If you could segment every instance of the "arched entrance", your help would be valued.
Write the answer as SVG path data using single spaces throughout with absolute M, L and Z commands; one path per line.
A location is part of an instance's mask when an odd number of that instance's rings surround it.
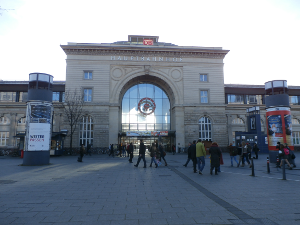
M 175 132 L 171 130 L 171 102 L 169 96 L 173 96 L 169 88 L 169 94 L 160 86 L 165 86 L 167 85 L 161 82 L 157 78 L 145 75 L 145 76 L 135 78 L 126 84 L 120 96 L 121 100 L 121 133 L 119 133 L 119 142 L 129 144 L 131 141 L 137 149 L 141 139 L 143 139 L 146 146 L 150 146 L 154 142 L 162 142 L 166 151 L 170 151 L 172 143 L 174 142 Z

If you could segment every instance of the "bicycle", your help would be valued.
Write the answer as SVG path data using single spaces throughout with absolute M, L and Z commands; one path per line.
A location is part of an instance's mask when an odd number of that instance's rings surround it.
M 8 156 L 10 153 L 10 151 L 8 150 L 1 150 L 1 155 L 4 156 Z

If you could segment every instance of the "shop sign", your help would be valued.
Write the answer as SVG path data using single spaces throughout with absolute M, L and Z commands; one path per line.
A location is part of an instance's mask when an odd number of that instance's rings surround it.
M 168 136 L 168 131 L 127 131 L 126 134 L 126 136 Z

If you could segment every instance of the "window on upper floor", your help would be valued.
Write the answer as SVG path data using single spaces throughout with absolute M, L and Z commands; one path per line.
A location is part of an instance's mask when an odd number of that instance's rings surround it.
M 91 102 L 92 100 L 92 89 L 91 88 L 87 88 L 85 89 L 84 90 L 84 102 Z
M 263 100 L 262 95 L 246 95 L 246 104 L 263 104 Z
M 293 140 L 293 144 L 296 145 L 300 145 L 300 132 L 292 132 Z
M 52 101 L 55 102 L 59 102 L 60 96 L 60 92 L 53 92 Z
M 243 95 L 227 94 L 227 98 L 228 104 L 244 104 L 244 100 Z
M 28 94 L 28 92 L 19 92 L 19 102 L 27 102 Z
M 203 103 L 208 103 L 208 91 L 206 90 L 200 90 L 200 102 Z
M 23 117 L 19 119 L 17 123 L 18 127 L 20 125 L 25 125 L 26 123 L 26 117 Z
M 293 105 L 299 105 L 300 101 L 300 96 L 289 96 L 290 100 L 290 104 Z
M 9 132 L 0 132 L 0 146 L 7 146 L 8 145 L 9 137 Z
M 0 124 L 3 125 L 9 124 L 10 122 L 8 118 L 4 116 L 0 117 Z
M 93 78 L 93 76 L 92 71 L 84 71 L 84 79 L 89 80 Z
M 240 118 L 234 118 L 236 119 L 232 120 L 232 124 L 244 124 L 244 121 Z
M 294 118 L 292 120 L 292 124 L 300 124 L 299 120 Z
M 15 102 L 16 100 L 16 92 L 0 92 L 0 101 L 3 102 Z
M 208 74 L 200 74 L 200 82 L 207 82 L 208 80 Z

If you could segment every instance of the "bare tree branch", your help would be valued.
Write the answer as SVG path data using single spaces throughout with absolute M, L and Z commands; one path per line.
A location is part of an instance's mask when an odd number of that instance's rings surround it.
M 83 93 L 81 92 L 76 89 L 73 91 L 66 91 L 65 94 L 65 101 L 61 103 L 64 109 L 64 112 L 68 122 L 68 124 L 70 127 L 70 134 L 69 132 L 70 140 L 70 150 L 72 154 L 72 147 L 73 135 L 75 132 L 80 119 L 82 116 L 83 107 L 84 103 Z

